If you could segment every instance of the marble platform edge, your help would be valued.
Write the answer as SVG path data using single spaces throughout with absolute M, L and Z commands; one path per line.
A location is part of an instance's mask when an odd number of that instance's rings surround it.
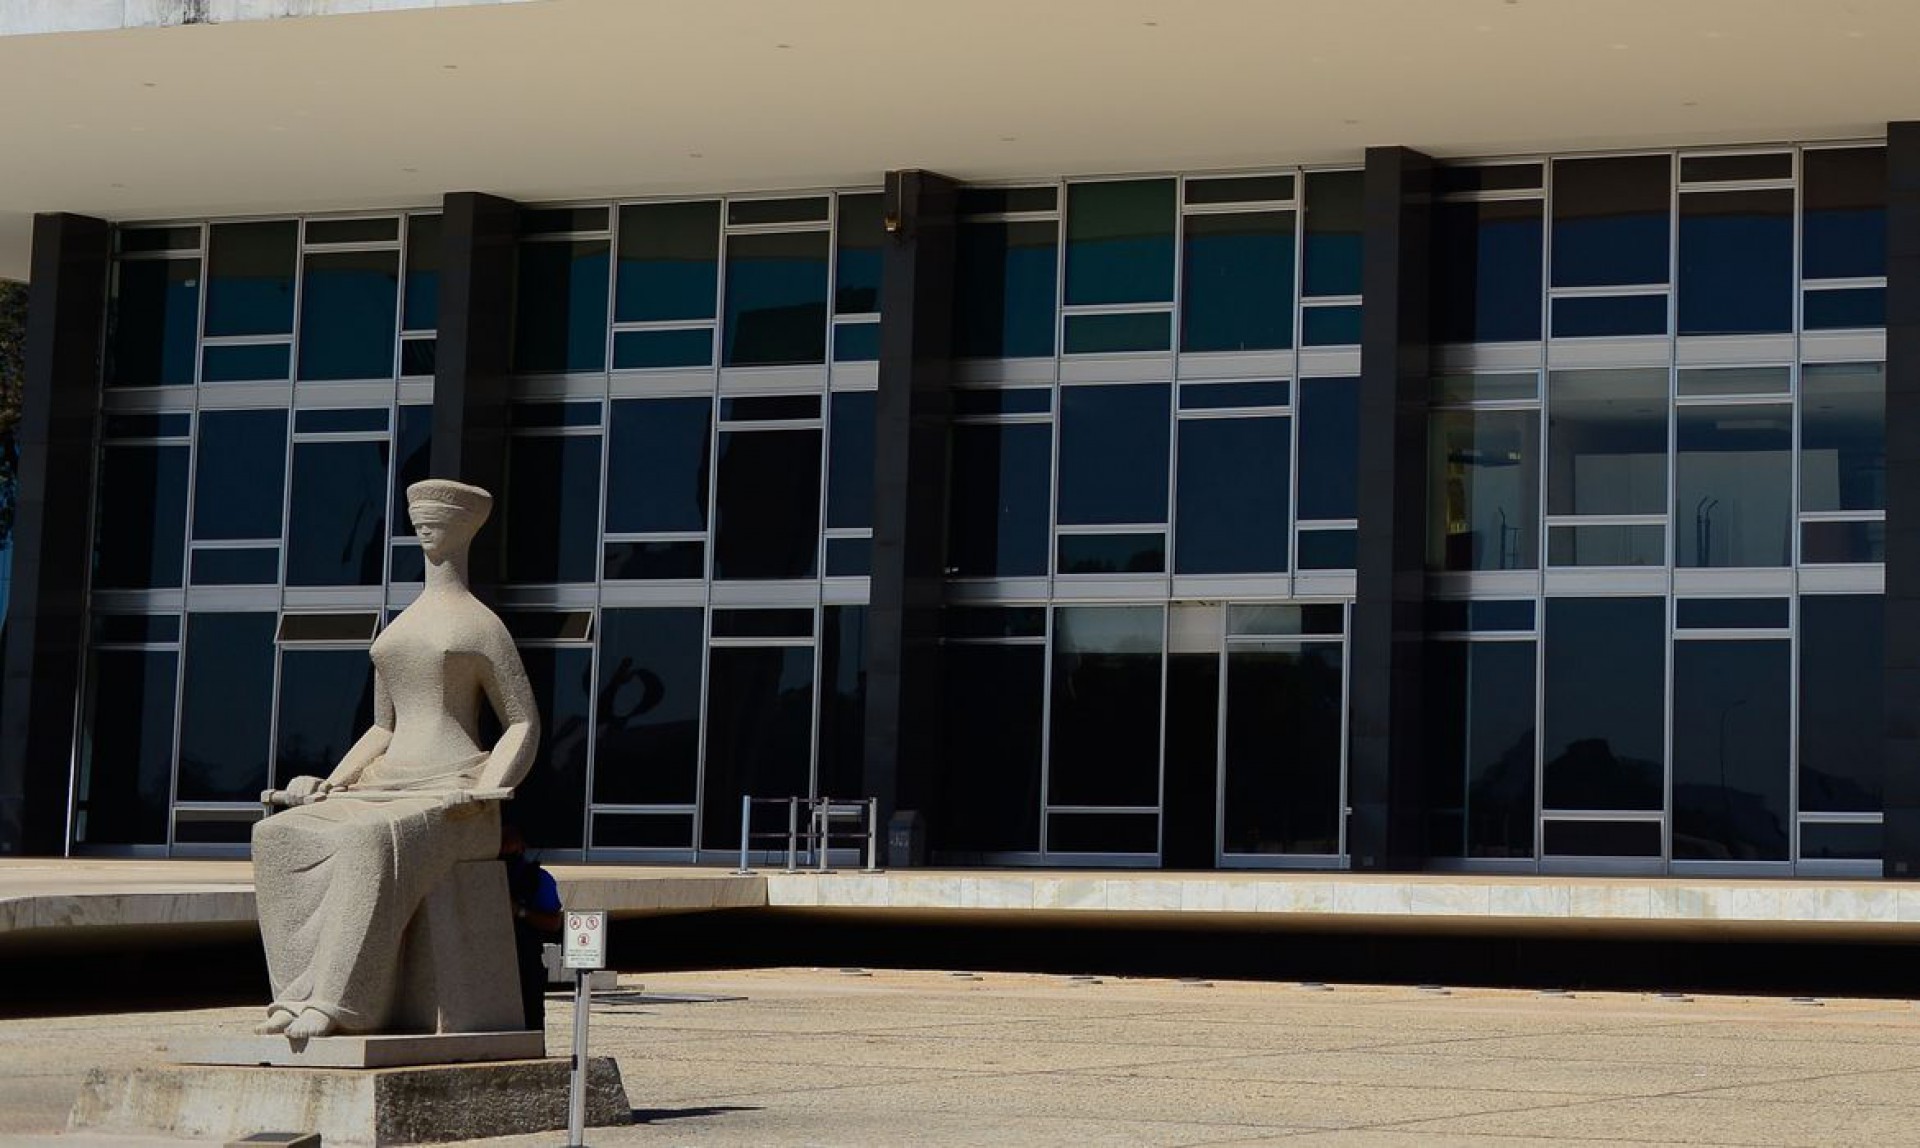
M 280 1035 L 224 1034 L 187 1038 L 171 1044 L 168 1057 L 175 1065 L 376 1069 L 543 1059 L 546 1055 L 544 1033 L 538 1030 L 482 1033 L 345 1035 L 294 1041 Z

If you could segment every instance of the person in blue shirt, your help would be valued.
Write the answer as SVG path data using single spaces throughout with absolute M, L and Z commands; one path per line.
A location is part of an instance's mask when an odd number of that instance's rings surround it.
M 519 827 L 511 821 L 503 821 L 500 858 L 505 865 L 513 912 L 516 953 L 525 1026 L 532 1030 L 544 1030 L 544 1002 L 547 972 L 542 960 L 542 945 L 559 941 L 562 924 L 562 905 L 557 884 L 550 873 L 527 857 L 525 837 Z

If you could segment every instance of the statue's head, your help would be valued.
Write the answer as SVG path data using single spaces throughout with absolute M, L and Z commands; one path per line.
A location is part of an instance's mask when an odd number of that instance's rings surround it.
M 482 488 L 445 479 L 430 479 L 410 485 L 407 489 L 408 512 L 428 562 L 436 564 L 450 557 L 464 554 L 473 537 L 491 513 L 492 496 Z

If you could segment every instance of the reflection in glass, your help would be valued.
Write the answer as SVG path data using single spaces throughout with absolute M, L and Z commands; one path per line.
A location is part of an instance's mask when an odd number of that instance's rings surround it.
M 193 537 L 197 540 L 280 540 L 286 456 L 287 416 L 286 410 L 248 410 L 244 411 L 206 411 L 201 414 L 193 512 Z
M 387 535 L 385 518 L 388 484 L 388 441 L 300 442 L 294 446 L 291 509 L 287 547 L 287 584 L 291 586 L 376 586 L 382 584 Z
M 1039 849 L 1039 827 L 1043 700 L 1046 653 L 1043 646 L 951 644 L 943 651 L 946 691 L 946 759 L 942 769 L 940 811 L 929 828 L 932 847 L 945 853 L 1034 852 Z
M 1063 322 L 1063 352 L 1067 354 L 1111 354 L 1168 350 L 1171 344 L 1171 315 L 1164 311 L 1075 314 L 1066 316 Z
M 1163 384 L 1115 386 L 1078 386 L 1061 388 L 1061 428 L 1058 521 L 1063 524 L 1161 523 L 1167 519 L 1167 473 L 1170 388 Z
M 102 589 L 152 589 L 180 587 L 183 574 L 188 484 L 188 447 L 184 445 L 108 445 L 101 452 L 96 494 L 96 547 L 93 586 Z
M 1538 414 L 1531 411 L 1437 411 L 1431 417 L 1429 566 L 1438 570 L 1533 569 L 1537 564 L 1539 520 L 1538 489 Z
M 1302 294 L 1309 296 L 1360 295 L 1364 224 L 1364 180 L 1362 171 L 1310 172 L 1305 175 L 1307 212 L 1304 224 L 1303 279 Z
M 276 546 L 236 549 L 197 549 L 192 553 L 189 564 L 189 582 L 193 586 L 273 585 L 279 581 L 279 550 Z
M 1835 824 L 1803 823 L 1800 828 L 1800 859 L 1840 860 L 1844 859 L 1878 861 L 1883 857 L 1883 825 L 1877 824 L 1841 823 Z
M 1587 287 L 1666 283 L 1669 275 L 1671 158 L 1663 155 L 1556 160 L 1553 164 L 1552 286 L 1557 287 Z M 1660 330 L 1664 331 L 1664 303 Z
M 703 610 L 695 607 L 667 609 L 607 609 L 602 611 L 599 650 L 598 740 L 592 799 L 597 804 L 693 804 L 696 798 L 700 740 L 702 662 L 705 646 Z
M 698 540 L 643 540 L 639 541 L 609 542 L 605 545 L 603 575 L 607 581 L 671 579 L 698 579 L 704 576 L 705 543 Z
M 1553 525 L 1548 528 L 1548 564 L 1554 567 L 1664 566 L 1666 561 L 1666 524 L 1662 523 Z
M 1055 855 L 1079 853 L 1088 854 L 1154 854 L 1158 848 L 1158 814 L 1150 811 L 1145 813 L 1105 813 L 1055 812 L 1048 815 L 1048 852 Z
M 1059 574 L 1163 573 L 1166 569 L 1165 536 L 1159 532 L 1112 534 L 1070 534 L 1059 537 L 1057 570 Z
M 874 392 L 836 392 L 831 397 L 831 427 L 828 456 L 827 528 L 859 528 L 872 525 L 874 462 L 874 421 L 876 396 Z
M 1055 608 L 1048 804 L 1153 807 L 1159 804 L 1159 754 L 1164 607 L 1077 606 Z
M 1781 189 L 1684 194 L 1679 197 L 1679 273 L 1678 330 L 1680 335 L 1717 335 L 1791 331 L 1793 322 L 1793 190 Z
M 1745 395 L 1786 395 L 1790 389 L 1791 373 L 1787 366 L 1761 366 L 1754 367 L 1680 368 L 1677 373 L 1677 394 L 1682 397 L 1695 397 Z
M 957 357 L 1004 358 L 1052 356 L 1054 352 L 1054 319 L 1056 311 L 1058 222 L 1052 220 L 1015 222 L 965 222 L 958 229 L 954 335 L 955 353 Z
M 1668 376 L 1665 368 L 1552 372 L 1548 380 L 1547 514 L 1552 515 L 1597 514 L 1662 514 L 1666 503 Z
M 1806 565 L 1876 563 L 1885 562 L 1885 523 L 1881 521 L 1813 521 L 1802 523 L 1800 562 Z
M 856 797 L 867 793 L 864 775 L 864 723 L 865 719 L 867 606 L 826 606 L 822 608 L 822 624 L 818 794 L 838 798 Z
M 629 205 L 619 208 L 619 240 L 617 256 L 615 322 L 713 319 L 715 314 L 720 236 L 718 201 Z
M 519 246 L 515 366 L 521 372 L 591 372 L 605 369 L 606 345 L 609 241 L 597 239 L 566 242 L 526 242 Z
M 719 647 L 710 651 L 701 847 L 738 850 L 741 799 L 743 795 L 778 797 L 811 795 L 810 770 L 814 699 L 813 650 L 811 646 L 763 648 Z
M 1800 596 L 1799 804 L 1802 812 L 1877 812 L 1883 808 L 1885 704 L 1884 633 L 1884 600 L 1878 595 Z
M 433 408 L 426 404 L 408 404 L 397 407 L 393 501 L 396 512 L 391 525 L 394 537 L 411 537 L 411 524 L 404 512 L 406 487 L 429 477 L 430 467 Z
M 293 329 L 298 221 L 278 221 L 212 224 L 211 228 L 204 332 L 210 337 L 290 334 Z
M 1674 646 L 1672 855 L 1675 860 L 1782 861 L 1789 859 L 1791 745 L 1790 643 L 1784 639 L 1759 641 L 1707 640 L 1677 641 Z
M 407 231 L 405 277 L 403 288 L 403 330 L 435 330 L 438 326 L 438 310 L 441 268 L 442 217 L 436 214 L 409 216 Z
M 102 650 L 94 652 L 89 665 L 86 733 L 80 745 L 75 841 L 84 844 L 165 844 L 172 771 L 177 652 L 171 651 Z
M 594 582 L 599 561 L 599 542 L 601 442 L 598 435 L 523 435 L 509 438 L 503 547 L 505 581 L 523 583 Z
M 1184 220 L 1181 350 L 1188 352 L 1231 351 L 1286 348 L 1293 346 L 1294 211 L 1193 215 Z
M 1659 858 L 1662 854 L 1662 825 L 1657 821 L 1547 820 L 1543 828 L 1543 853 L 1548 856 Z
M 1682 407 L 1677 412 L 1676 506 L 1677 565 L 1685 567 L 1727 566 L 1763 567 L 1791 565 L 1792 441 L 1791 406 L 1783 404 Z
M 1356 518 L 1357 514 L 1357 491 L 1359 412 L 1359 380 L 1342 378 L 1310 378 L 1301 380 L 1299 397 L 1300 441 L 1298 516 L 1301 520 Z
M 1175 183 L 1174 179 L 1117 181 L 1075 184 L 1068 187 L 1066 280 L 1065 303 L 1071 305 L 1172 301 L 1174 279 Z
M 723 338 L 723 366 L 735 366 L 825 363 L 826 352 L 829 234 L 825 231 L 734 235 L 727 239 L 726 296 Z
M 1440 203 L 1434 209 L 1434 341 L 1459 343 L 1539 340 L 1541 336 L 1542 206 L 1537 200 Z
M 1049 558 L 1049 494 L 1052 467 L 1051 426 L 1044 423 L 1008 425 L 960 425 L 953 427 L 951 499 L 949 514 L 949 573 L 962 577 L 1011 577 L 1047 574 Z
M 270 613 L 195 613 L 188 617 L 184 650 L 184 689 L 181 720 L 178 800 L 255 802 L 269 783 L 269 732 L 273 715 L 276 614 Z
M 1469 373 L 1441 375 L 1432 380 L 1431 393 L 1433 402 L 1443 404 L 1502 401 L 1530 401 L 1539 398 L 1540 381 L 1537 372 L 1520 373 Z
M 614 334 L 613 370 L 638 370 L 711 366 L 713 354 L 713 334 L 709 327 L 685 329 L 619 331 Z
M 1344 704 L 1342 643 L 1269 640 L 1229 645 L 1227 660 L 1223 850 L 1229 854 L 1298 854 L 1331 855 L 1339 853 L 1340 787 L 1343 768 L 1342 719 Z
M 319 650 L 288 647 L 281 654 L 279 708 L 272 782 L 277 788 L 299 775 L 326 777 L 372 723 L 374 686 L 371 661 L 365 648 Z
M 1429 646 L 1426 657 L 1429 748 L 1427 804 L 1434 855 L 1449 857 L 1527 857 L 1533 854 L 1535 719 L 1535 642 L 1441 642 Z
M 1645 335 L 1665 335 L 1668 330 L 1668 296 L 1648 294 L 1593 297 L 1580 296 L 1552 299 L 1551 304 L 1551 335 L 1555 338 L 1615 337 Z
M 1183 574 L 1283 572 L 1288 568 L 1289 488 L 1291 445 L 1289 419 L 1282 418 L 1186 419 L 1179 420 L 1175 573 Z
M 1879 510 L 1886 506 L 1885 413 L 1885 364 L 1879 363 L 1809 365 L 1802 368 L 1800 467 L 1800 511 Z
M 283 381 L 289 378 L 291 359 L 291 345 L 285 342 L 268 344 L 214 345 L 203 348 L 201 381 L 210 383 L 260 381 Z
M 1545 664 L 1544 808 L 1552 810 L 1659 810 L 1663 805 L 1666 617 L 1665 601 L 1657 598 L 1547 599 L 1545 619 Z
M 768 431 L 727 431 L 720 433 L 714 516 L 714 579 L 810 578 L 816 575 L 821 488 L 821 433 L 820 429 Z
M 882 241 L 885 234 L 882 217 L 882 196 L 877 194 L 840 195 L 836 229 L 835 314 L 877 313 L 880 309 L 880 290 L 883 258 Z
M 1356 346 L 1361 342 L 1363 311 L 1360 306 L 1319 306 L 1302 310 L 1302 345 L 1307 347 L 1328 346 Z
M 612 403 L 607 471 L 606 530 L 611 533 L 666 531 L 702 531 L 706 530 L 712 401 L 708 397 L 641 400 L 617 400 Z
M 200 260 L 193 258 L 117 262 L 114 271 L 114 294 L 109 310 L 105 378 L 110 386 L 191 385 L 195 374 L 196 330 L 199 320 Z
M 531 848 L 579 848 L 582 843 L 582 812 L 586 803 L 587 762 L 592 716 L 590 691 L 593 651 L 585 646 L 520 648 L 541 719 L 539 744 L 533 766 L 515 793 L 509 814 L 523 830 Z
M 1829 149 L 1809 149 L 1802 152 L 1802 227 L 1801 274 L 1805 279 L 1871 277 L 1886 275 L 1886 240 L 1887 154 L 1884 146 Z
M 309 252 L 304 263 L 301 302 L 299 378 L 305 380 L 384 379 L 395 377 L 394 351 L 396 299 L 399 291 L 399 255 L 398 251 Z

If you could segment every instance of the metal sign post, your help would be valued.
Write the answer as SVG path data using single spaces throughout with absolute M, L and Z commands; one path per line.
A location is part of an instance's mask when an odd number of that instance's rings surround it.
M 606 937 L 606 915 L 605 911 L 579 912 L 566 912 L 563 951 L 564 967 L 575 972 L 574 1033 L 569 1111 L 568 1148 L 585 1148 L 584 1136 L 588 1061 L 588 1020 L 590 1011 L 589 972 L 605 967 Z

